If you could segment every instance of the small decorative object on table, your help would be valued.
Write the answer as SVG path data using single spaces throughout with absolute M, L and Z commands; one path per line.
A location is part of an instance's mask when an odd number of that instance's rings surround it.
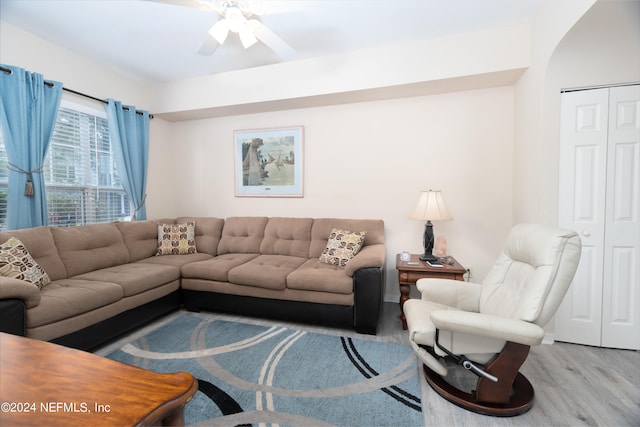
M 438 236 L 436 239 L 434 252 L 437 257 L 444 257 L 446 256 L 447 248 L 447 241 L 445 237 L 443 236 Z

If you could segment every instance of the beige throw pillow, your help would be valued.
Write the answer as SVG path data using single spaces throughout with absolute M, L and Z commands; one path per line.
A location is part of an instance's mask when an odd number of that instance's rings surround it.
M 337 265 L 345 269 L 347 264 L 358 252 L 361 248 L 365 238 L 366 232 L 355 232 L 334 228 L 331 232 L 326 246 L 318 261 L 325 264 Z
M 49 276 L 35 261 L 21 241 L 15 237 L 11 237 L 4 243 L 0 247 L 0 276 L 15 278 L 35 284 L 40 289 L 51 283 Z
M 162 224 L 158 225 L 158 246 L 156 256 L 165 255 L 180 255 L 197 253 L 195 242 L 195 223 L 190 222 L 179 224 Z

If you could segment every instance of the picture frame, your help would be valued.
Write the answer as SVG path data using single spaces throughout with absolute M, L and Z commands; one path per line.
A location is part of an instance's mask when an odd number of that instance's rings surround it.
M 234 130 L 235 158 L 235 196 L 240 197 L 303 197 L 303 156 L 304 130 L 303 126 L 241 130 Z

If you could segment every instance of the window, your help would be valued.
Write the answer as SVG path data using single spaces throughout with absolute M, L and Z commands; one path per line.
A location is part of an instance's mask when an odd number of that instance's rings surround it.
M 69 226 L 123 220 L 130 216 L 130 204 L 118 177 L 110 142 L 106 113 L 69 103 L 63 100 L 59 110 L 55 127 L 43 169 L 49 217 L 49 225 L 60 226 Z M 6 228 L 6 211 L 11 208 L 6 202 L 8 170 L 5 147 L 0 134 L 0 228 Z

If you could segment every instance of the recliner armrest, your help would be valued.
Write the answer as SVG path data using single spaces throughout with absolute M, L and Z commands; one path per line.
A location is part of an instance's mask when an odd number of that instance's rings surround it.
M 426 279 L 419 279 L 416 283 L 417 288 L 421 293 L 422 299 L 466 311 L 479 312 L 479 307 L 481 291 L 481 284 L 465 282 L 449 279 L 428 278 Z
M 479 313 L 464 312 L 452 310 L 439 310 L 431 313 L 431 320 L 438 329 L 462 333 L 489 337 L 531 346 L 534 345 L 539 345 L 544 337 L 544 329 L 535 324 L 520 320 L 501 317 Z

